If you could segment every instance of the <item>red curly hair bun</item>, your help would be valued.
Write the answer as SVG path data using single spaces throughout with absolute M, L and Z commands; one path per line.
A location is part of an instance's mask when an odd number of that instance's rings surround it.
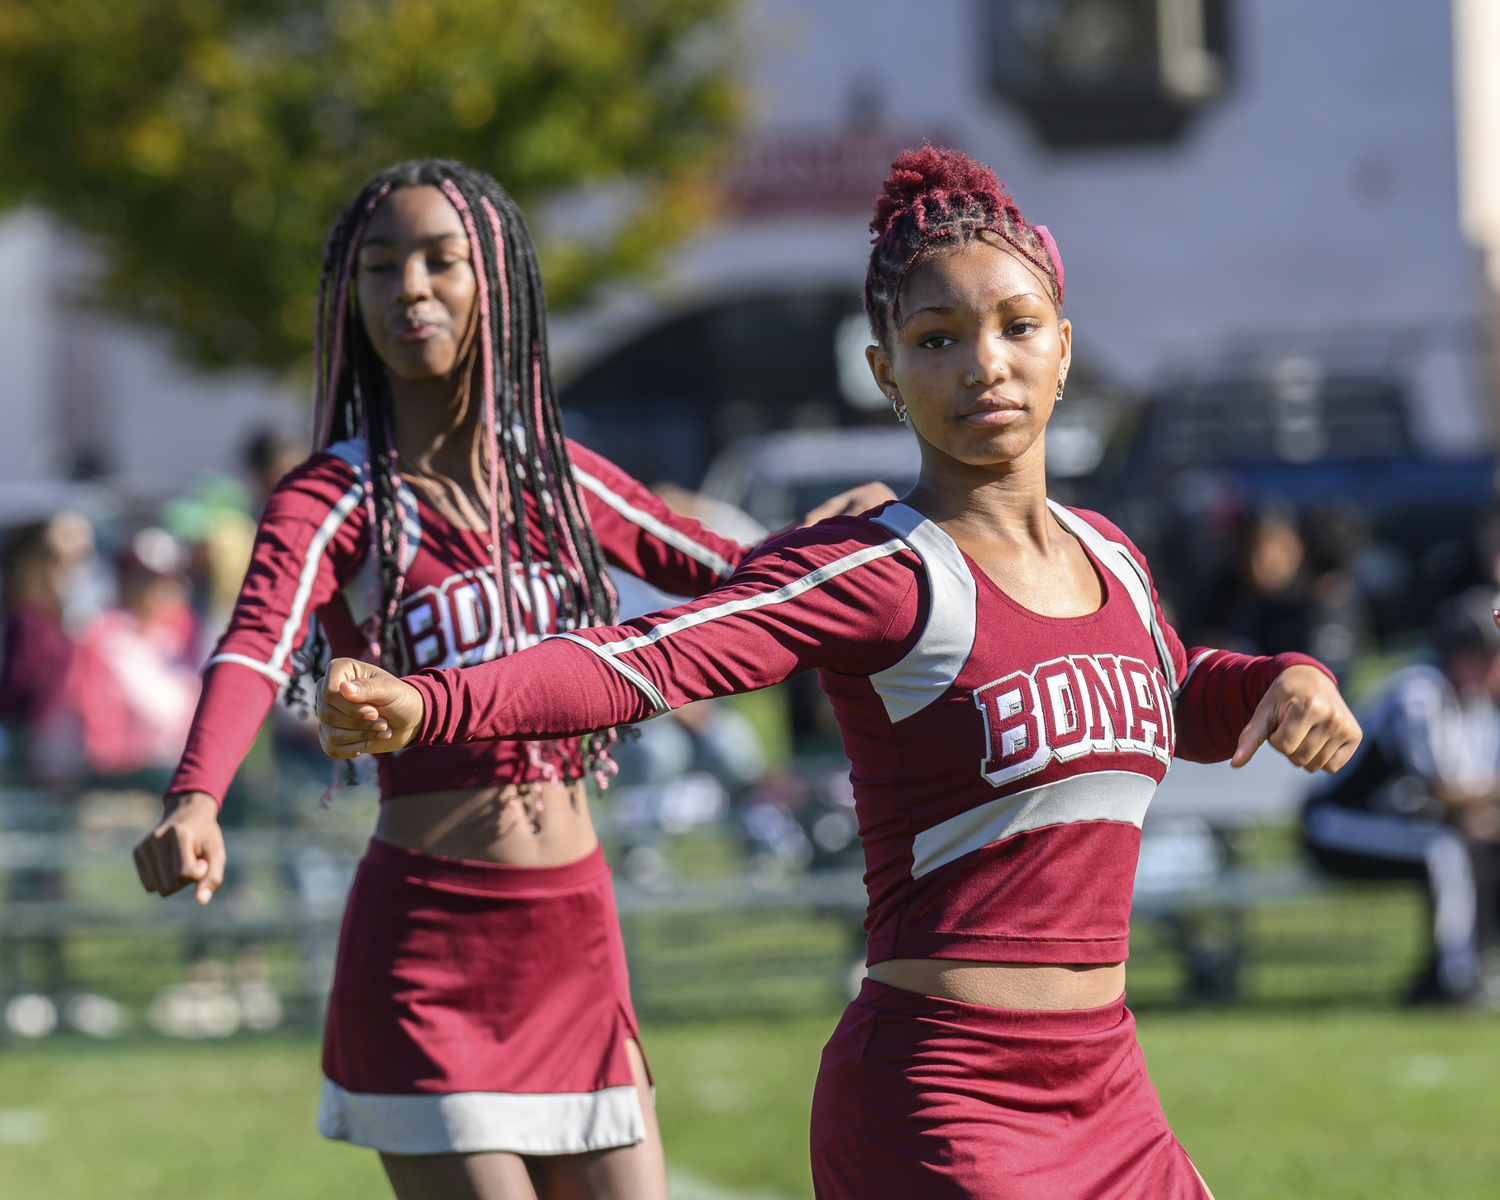
M 1018 221 L 1025 220 L 993 170 L 959 151 L 925 144 L 919 149 L 904 151 L 896 157 L 876 203 L 870 229 L 877 237 L 884 235 L 899 218 L 909 214 L 918 229 L 928 228 L 929 214 L 942 215 L 979 206 L 994 218 L 1007 211 Z
M 958 150 L 925 144 L 919 149 L 909 149 L 898 155 L 876 201 L 870 231 L 875 235 L 865 285 L 865 305 L 875 336 L 883 342 L 895 308 L 901 281 L 914 263 L 941 242 L 963 244 L 985 230 L 998 235 L 1044 275 L 1052 287 L 1054 303 L 1062 304 L 1063 274 L 1055 243 L 1045 228 L 1029 224 L 992 169 Z

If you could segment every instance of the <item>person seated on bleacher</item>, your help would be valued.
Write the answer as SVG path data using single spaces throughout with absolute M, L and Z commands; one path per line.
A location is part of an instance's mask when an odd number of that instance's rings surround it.
M 1408 994 L 1407 1003 L 1465 1003 L 1485 999 L 1483 964 L 1494 946 L 1500 915 L 1500 709 L 1500 633 L 1492 615 L 1493 593 L 1477 587 L 1440 605 L 1433 624 L 1441 665 L 1416 665 L 1395 673 L 1371 710 L 1360 716 L 1367 737 L 1350 762 L 1309 798 L 1304 814 L 1304 839 L 1315 860 L 1333 875 L 1357 878 L 1411 878 L 1424 882 L 1431 902 L 1433 953 Z

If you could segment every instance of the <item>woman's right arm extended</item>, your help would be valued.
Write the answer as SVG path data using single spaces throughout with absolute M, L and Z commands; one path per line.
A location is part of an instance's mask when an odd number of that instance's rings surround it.
M 335 757 L 393 750 L 408 744 L 444 744 L 505 738 L 540 739 L 571 736 L 650 718 L 700 699 L 756 690 L 813 667 L 864 676 L 899 661 L 920 627 L 919 561 L 904 543 L 870 521 L 842 518 L 778 538 L 748 562 L 722 587 L 685 605 L 610 628 L 590 628 L 552 637 L 524 652 L 469 668 L 428 671 L 403 681 L 350 659 L 336 662 L 320 692 L 319 711 L 324 749 Z
M 258 531 L 250 565 L 229 626 L 205 669 L 203 688 L 182 758 L 166 795 L 164 818 L 134 849 L 135 865 L 144 888 L 165 896 L 193 883 L 198 902 L 206 904 L 222 881 L 226 852 L 217 817 L 224 795 L 282 685 L 289 680 L 292 654 L 305 640 L 310 616 L 333 597 L 341 582 L 355 574 L 363 551 L 362 488 L 352 468 L 333 456 L 318 456 L 287 476 L 270 499 Z

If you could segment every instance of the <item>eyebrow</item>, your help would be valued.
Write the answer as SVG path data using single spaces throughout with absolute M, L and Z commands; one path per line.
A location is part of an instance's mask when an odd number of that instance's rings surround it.
M 953 306 L 928 305 L 904 314 L 901 323 L 901 329 L 916 317 L 923 314 L 942 315 L 952 315 L 956 310 Z M 1010 306 L 1019 301 L 1030 299 L 1041 301 L 1045 299 L 1037 293 L 1028 291 L 1006 297 L 996 302 L 994 307 L 999 308 Z
M 426 245 L 451 239 L 464 241 L 467 246 L 467 235 L 462 232 L 447 232 L 433 234 L 418 241 L 418 245 Z M 396 237 L 365 237 L 360 243 L 361 249 L 368 247 L 378 247 L 385 248 L 397 245 L 399 241 Z

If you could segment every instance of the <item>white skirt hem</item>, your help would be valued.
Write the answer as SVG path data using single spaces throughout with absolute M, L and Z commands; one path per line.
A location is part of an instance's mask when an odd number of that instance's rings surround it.
M 636 1144 L 645 1138 L 646 1128 L 637 1089 L 632 1085 L 608 1087 L 595 1092 L 526 1094 L 475 1092 L 443 1094 L 364 1094 L 350 1092 L 324 1077 L 317 1127 L 323 1136 L 392 1154 L 413 1155 L 501 1151 L 529 1155 L 575 1154 Z

